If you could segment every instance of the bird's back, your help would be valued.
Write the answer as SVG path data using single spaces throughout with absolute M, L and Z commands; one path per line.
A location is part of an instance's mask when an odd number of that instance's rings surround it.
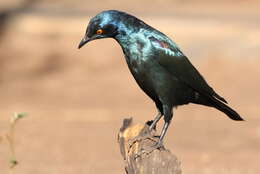
M 176 44 L 169 38 L 166 35 L 145 23 L 139 19 L 123 12 L 113 11 L 113 13 L 119 13 L 120 19 L 124 27 L 122 28 L 127 28 L 124 35 L 120 35 L 116 39 L 120 44 L 123 49 L 129 68 L 139 85 L 142 89 L 151 88 L 159 94 L 157 84 L 161 82 L 160 78 L 168 80 L 172 82 L 163 87 L 171 86 L 167 88 L 172 89 L 173 96 L 178 95 L 174 93 L 182 93 L 183 90 L 193 91 L 193 93 L 187 92 L 187 95 L 193 95 L 189 97 L 183 96 L 184 100 L 188 99 L 198 98 L 198 95 L 203 95 L 207 97 L 214 97 L 226 103 L 226 100 L 217 94 L 208 84 L 203 77 L 180 50 Z M 192 102 L 194 101 L 185 101 L 185 103 Z M 161 83 L 169 83 L 165 81 Z M 168 78 L 164 78 L 165 75 Z M 181 101 L 176 103 L 182 103 Z M 175 99 L 178 100 L 183 100 L 181 99 Z

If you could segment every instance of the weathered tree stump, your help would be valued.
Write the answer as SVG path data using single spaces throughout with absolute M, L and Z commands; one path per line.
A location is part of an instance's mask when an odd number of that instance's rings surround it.
M 120 129 L 118 136 L 118 141 L 120 146 L 120 150 L 125 162 L 125 170 L 127 174 L 181 174 L 180 162 L 175 155 L 174 155 L 168 150 L 163 147 L 159 149 L 153 149 L 153 145 L 159 140 L 157 135 L 155 137 L 155 131 L 149 131 L 149 126 L 140 124 L 133 124 L 132 118 L 128 119 L 124 119 L 122 127 Z

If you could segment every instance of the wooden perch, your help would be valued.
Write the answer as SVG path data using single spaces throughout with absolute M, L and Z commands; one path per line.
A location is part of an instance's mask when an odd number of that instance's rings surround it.
M 175 155 L 174 155 L 168 150 L 163 147 L 162 148 L 153 150 L 153 146 L 158 141 L 158 137 L 155 136 L 155 131 L 149 131 L 149 126 L 140 124 L 133 124 L 132 118 L 128 119 L 124 119 L 122 127 L 120 129 L 118 136 L 118 141 L 120 146 L 120 150 L 125 162 L 125 170 L 127 174 L 181 174 L 180 163 Z

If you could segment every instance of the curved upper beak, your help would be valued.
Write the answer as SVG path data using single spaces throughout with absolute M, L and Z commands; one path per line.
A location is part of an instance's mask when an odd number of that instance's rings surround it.
M 86 36 L 84 36 L 82 40 L 80 42 L 78 46 L 78 50 L 79 49 L 83 46 L 88 42 L 92 40 L 92 39 Z

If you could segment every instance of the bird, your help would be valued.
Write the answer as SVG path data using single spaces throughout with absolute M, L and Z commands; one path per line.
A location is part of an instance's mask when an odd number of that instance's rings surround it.
M 153 130 L 160 119 L 163 117 L 164 121 L 163 127 L 159 136 L 159 140 L 155 146 L 157 148 L 161 147 L 165 136 L 173 116 L 173 109 L 179 106 L 191 103 L 212 107 L 226 114 L 230 119 L 238 121 L 243 121 L 243 119 L 237 112 L 227 105 L 227 101 L 222 97 L 208 84 L 204 78 L 180 49 L 174 41 L 164 34 L 136 17 L 128 13 L 116 10 L 108 10 L 98 13 L 97 15 L 90 19 L 84 36 L 78 46 L 79 49 L 88 42 L 99 39 L 108 38 L 114 38 L 122 48 L 128 68 L 139 86 L 154 102 L 158 112 L 148 129 Z

